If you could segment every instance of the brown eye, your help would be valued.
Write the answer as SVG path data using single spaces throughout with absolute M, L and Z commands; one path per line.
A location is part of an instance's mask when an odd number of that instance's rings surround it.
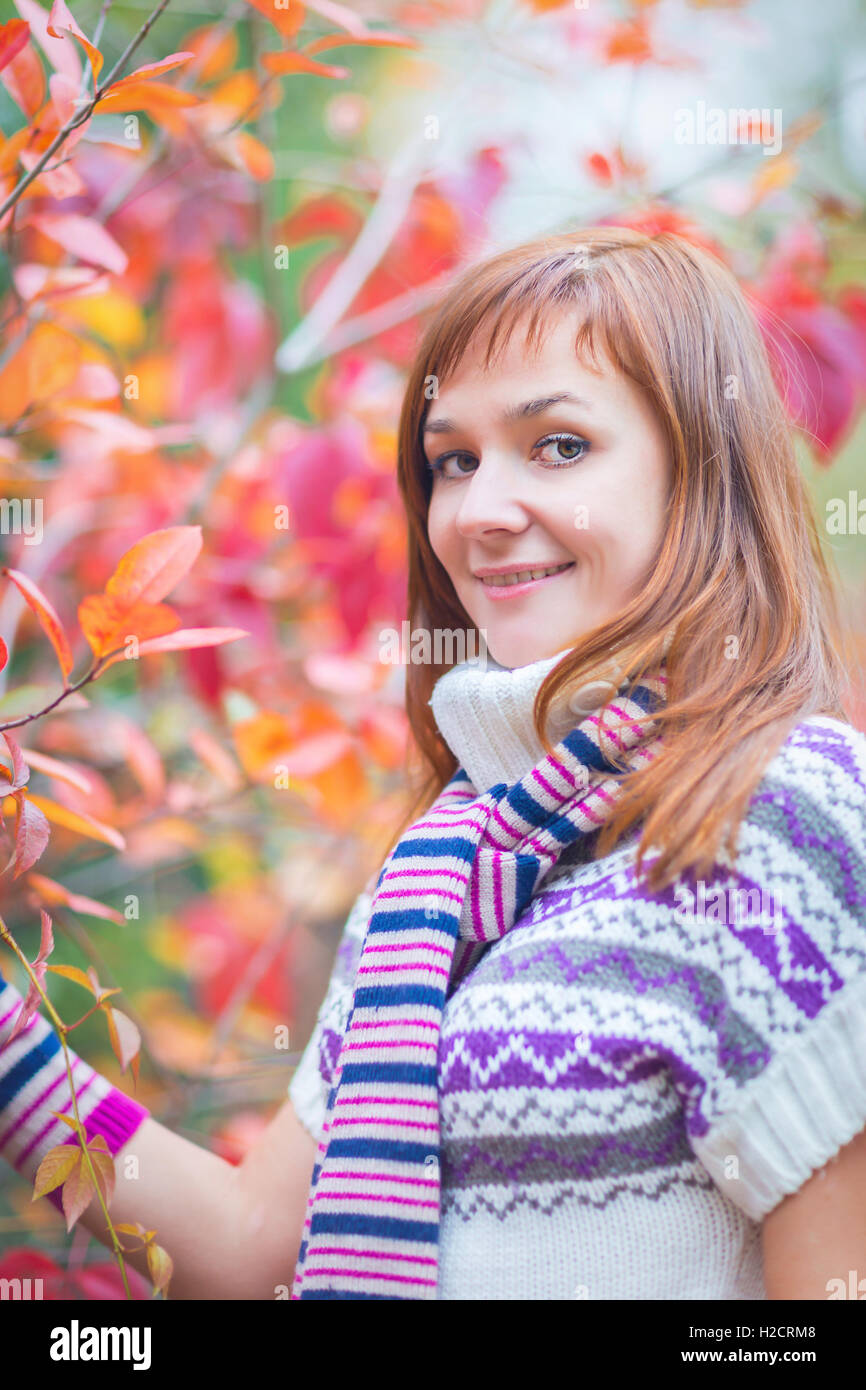
M 457 473 L 448 474 L 445 470 L 445 466 L 453 460 L 458 461 L 468 459 L 473 465 L 475 461 L 470 455 L 455 452 L 440 457 L 428 462 L 428 467 L 432 474 L 441 474 L 446 477 L 453 477 L 463 475 L 470 470 L 458 469 Z
M 578 461 L 583 458 L 590 447 L 589 442 L 581 436 L 570 434 L 561 434 L 547 437 L 539 442 L 538 448 L 553 448 L 559 451 L 557 455 L 539 461 L 553 467 L 560 466 Z

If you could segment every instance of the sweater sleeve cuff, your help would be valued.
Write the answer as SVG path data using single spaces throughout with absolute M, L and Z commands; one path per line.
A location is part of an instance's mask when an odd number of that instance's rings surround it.
M 794 1193 L 866 1126 L 866 978 L 859 977 L 843 986 L 819 1014 L 738 1096 L 734 1107 L 720 1118 L 703 1137 L 691 1139 L 694 1152 L 724 1194 L 754 1220 L 761 1220 L 786 1196 Z

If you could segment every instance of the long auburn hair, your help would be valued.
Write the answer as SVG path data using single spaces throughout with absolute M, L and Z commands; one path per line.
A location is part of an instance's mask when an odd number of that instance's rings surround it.
M 574 350 L 589 365 L 600 351 L 646 392 L 665 431 L 674 467 L 669 526 L 645 587 L 613 619 L 587 632 L 546 677 L 535 698 L 535 728 L 547 753 L 546 718 L 553 699 L 597 676 L 617 647 L 633 651 L 626 694 L 665 657 L 666 702 L 654 717 L 665 743 L 657 757 L 629 775 L 592 851 L 602 858 L 638 823 L 637 873 L 649 849 L 661 849 L 646 881 L 658 892 L 688 867 L 709 876 L 726 829 L 734 854 L 740 822 L 765 768 L 795 724 L 814 714 L 850 721 L 843 709 L 848 639 L 839 611 L 837 585 L 822 552 L 815 513 L 795 456 L 792 427 L 783 406 L 760 331 L 736 278 L 715 254 L 671 233 L 648 234 L 629 228 L 602 226 L 549 236 L 505 250 L 465 270 L 449 290 L 423 332 L 407 382 L 398 433 L 398 483 L 408 519 L 408 615 L 411 631 L 478 633 L 428 540 L 427 513 L 432 481 L 421 443 L 432 378 L 442 385 L 476 335 L 486 339 L 485 367 L 519 322 L 527 323 L 527 343 L 536 342 L 551 311 L 580 310 Z M 456 759 L 438 731 L 428 700 L 447 664 L 408 663 L 406 704 L 411 736 L 407 765 L 411 802 L 396 837 L 430 805 L 457 768 Z

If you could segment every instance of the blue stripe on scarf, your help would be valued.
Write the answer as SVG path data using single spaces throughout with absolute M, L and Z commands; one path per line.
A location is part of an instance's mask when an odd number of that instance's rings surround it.
M 392 1301 L 402 1301 L 403 1296 L 399 1294 L 381 1294 L 365 1292 L 345 1291 L 334 1291 L 326 1289 L 322 1290 L 305 1290 L 302 1295 L 303 1299 L 336 1300 L 369 1300 Z
M 434 858 L 453 857 L 470 865 L 474 858 L 474 847 L 461 835 L 439 839 L 432 836 L 428 838 L 423 836 L 401 840 L 393 852 L 392 860 L 408 857 L 429 857 Z
M 0 1112 L 10 1103 L 12 1099 L 30 1080 L 61 1048 L 60 1041 L 56 1033 L 52 1032 L 39 1043 L 31 1048 L 11 1069 L 0 1082 Z M 17 1037 L 13 1043 L 18 1041 Z
M 379 1158 L 390 1161 L 423 1164 L 425 1159 L 431 1156 L 439 1157 L 439 1145 L 430 1143 L 424 1144 L 416 1141 L 377 1139 L 346 1139 L 332 1138 L 329 1145 L 329 1154 L 342 1158 Z
M 341 1077 L 341 1085 L 359 1082 L 376 1081 L 399 1083 L 436 1084 L 437 1071 L 435 1066 L 403 1062 L 380 1062 L 378 1063 L 348 1063 L 343 1066 Z
M 384 985 L 359 988 L 355 991 L 354 1002 L 355 1009 L 386 1007 L 399 1004 L 412 1004 L 429 1005 L 441 1008 L 445 996 L 443 988 L 418 984 Z
M 310 1229 L 310 1237 L 319 1234 L 348 1234 L 407 1240 L 426 1243 L 436 1243 L 438 1235 L 438 1224 L 410 1219 L 386 1218 L 373 1215 L 344 1213 L 313 1214 Z
M 397 932 L 420 927 L 430 928 L 435 925 L 435 929 L 454 937 L 458 934 L 456 917 L 443 910 L 434 911 L 429 907 L 401 908 L 399 912 L 393 909 L 387 910 L 380 909 L 371 915 L 369 927 L 370 932 Z M 437 895 L 431 888 L 430 898 L 432 902 Z M 433 924 L 432 916 L 436 916 L 440 919 Z

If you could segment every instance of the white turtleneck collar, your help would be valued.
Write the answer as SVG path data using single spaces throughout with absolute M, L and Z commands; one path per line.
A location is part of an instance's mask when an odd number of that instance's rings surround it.
M 480 793 L 502 781 L 510 785 L 520 780 L 546 754 L 533 726 L 533 708 L 535 696 L 546 675 L 574 648 L 564 648 L 554 655 L 513 669 L 501 666 L 487 652 L 486 663 L 462 662 L 443 674 L 436 683 L 429 702 L 441 735 Z M 596 680 L 586 684 L 570 698 L 561 694 L 550 708 L 546 730 L 551 743 L 555 746 L 583 719 L 621 687 L 616 681 Z

